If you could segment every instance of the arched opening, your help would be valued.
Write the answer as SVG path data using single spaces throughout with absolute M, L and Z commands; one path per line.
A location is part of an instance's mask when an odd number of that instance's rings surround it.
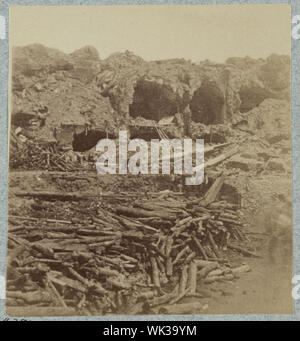
M 132 104 L 129 107 L 129 115 L 135 118 L 139 116 L 146 118 L 146 119 L 158 121 L 164 117 L 170 116 L 183 109 L 189 101 L 188 94 L 185 94 L 182 98 L 172 90 L 170 86 L 165 84 L 161 84 L 157 82 L 143 79 L 139 79 L 135 87 Z
M 87 130 L 89 131 L 84 131 L 78 134 L 74 134 L 73 137 L 72 146 L 74 151 L 83 152 L 87 151 L 94 147 L 97 143 L 98 141 L 107 137 L 106 132 L 102 131 L 94 130 Z M 108 138 L 113 138 L 112 134 L 108 134 Z
M 17 112 L 17 113 L 12 114 L 11 119 L 11 124 L 17 127 L 21 127 L 25 128 L 30 126 L 30 121 L 34 119 L 36 119 L 36 114 L 30 113 L 21 112 Z
M 201 87 L 196 90 L 192 98 L 190 105 L 191 110 L 192 114 L 192 120 L 195 122 L 199 122 L 205 124 L 210 124 L 223 123 L 224 119 L 223 107 L 225 103 L 224 97 L 220 89 L 212 82 L 204 82 Z

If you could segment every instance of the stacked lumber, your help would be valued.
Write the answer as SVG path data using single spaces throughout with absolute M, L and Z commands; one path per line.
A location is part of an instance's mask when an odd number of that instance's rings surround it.
M 52 202 L 50 193 L 26 193 L 36 200 L 27 215 L 22 216 L 10 211 L 8 237 L 7 306 L 14 311 L 21 311 L 29 315 L 40 307 L 44 315 L 50 315 L 59 310 L 60 315 L 146 314 L 155 311 L 163 306 L 171 307 L 185 297 L 206 297 L 205 284 L 221 280 L 234 280 L 235 272 L 227 258 L 227 248 L 250 255 L 255 255 L 241 246 L 245 238 L 236 205 L 217 199 L 224 179 L 221 175 L 213 184 L 203 197 L 190 200 L 171 191 L 155 193 L 146 200 L 134 199 L 130 196 L 101 196 L 96 205 L 94 200 L 85 196 L 62 194 L 52 193 L 56 201 Z
M 57 150 L 55 145 L 51 144 L 39 144 L 35 142 L 28 140 L 17 148 L 11 148 L 10 157 L 10 169 L 35 170 L 65 171 L 75 171 L 80 169 L 80 165 L 78 163 L 67 161 L 65 156 L 66 152 L 61 150 Z

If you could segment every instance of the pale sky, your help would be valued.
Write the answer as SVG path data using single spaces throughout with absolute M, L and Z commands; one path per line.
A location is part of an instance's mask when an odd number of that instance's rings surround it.
M 56 48 L 64 52 L 68 53 L 87 45 L 92 45 L 98 50 L 101 60 L 115 52 L 129 50 L 147 60 L 152 60 L 174 58 L 185 58 L 196 62 L 207 59 L 218 62 L 223 62 L 229 57 L 236 56 L 243 57 L 247 55 L 254 58 L 265 58 L 272 53 L 285 54 L 290 54 L 290 6 L 284 4 L 278 5 L 220 5 L 152 6 L 16 6 L 10 7 L 10 40 L 11 46 L 22 46 L 34 43 L 40 43 L 46 46 Z

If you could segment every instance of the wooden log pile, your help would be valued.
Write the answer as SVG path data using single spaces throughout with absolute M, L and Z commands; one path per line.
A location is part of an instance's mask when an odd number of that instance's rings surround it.
M 11 134 L 10 150 L 9 161 L 10 169 L 35 170 L 44 170 L 69 172 L 78 171 L 87 168 L 95 170 L 95 160 L 91 161 L 89 160 L 88 165 L 83 166 L 80 162 L 72 160 L 66 155 L 68 151 L 60 150 L 57 147 L 56 143 L 39 143 L 32 140 L 28 140 L 25 142 L 20 142 L 17 137 Z M 205 147 L 205 155 L 210 157 L 205 162 L 206 169 L 217 165 L 234 155 L 240 150 L 238 146 L 228 146 L 232 143 L 223 143 Z M 195 169 L 195 173 L 205 166 L 201 164 Z M 174 161 L 174 156 L 171 155 L 169 160 Z M 162 159 L 160 160 L 160 168 L 161 166 Z
M 83 196 L 81 202 L 78 197 L 67 196 L 61 201 L 51 202 L 49 195 L 38 197 L 38 191 L 32 209 L 24 217 L 13 212 L 9 217 L 8 250 L 7 307 L 15 312 L 20 311 L 29 315 L 31 310 L 35 312 L 40 308 L 44 315 L 51 315 L 57 308 L 61 315 L 145 314 L 154 312 L 164 306 L 177 305 L 183 297 L 206 297 L 205 284 L 221 280 L 232 280 L 236 274 L 227 258 L 228 252 L 238 252 L 251 256 L 258 255 L 242 247 L 246 238 L 243 232 L 243 225 L 239 218 L 238 207 L 225 201 L 217 200 L 224 178 L 218 177 L 203 198 L 191 200 L 170 191 L 154 194 L 146 200 L 121 196 L 115 198 L 103 195 L 95 205 L 95 200 Z
M 70 161 L 67 162 L 65 156 L 66 152 L 62 150 L 58 150 L 54 144 L 39 144 L 35 142 L 29 140 L 15 148 L 11 148 L 9 161 L 11 169 L 34 170 L 66 171 L 75 171 L 81 168 L 79 163 Z

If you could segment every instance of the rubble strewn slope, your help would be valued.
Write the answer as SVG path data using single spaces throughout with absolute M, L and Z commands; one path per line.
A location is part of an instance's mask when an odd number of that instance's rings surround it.
M 87 123 L 104 130 L 105 121 L 109 122 L 109 128 L 112 133 L 121 122 L 126 124 L 130 115 L 134 118 L 141 116 L 148 119 L 158 120 L 182 111 L 189 104 L 191 108 L 193 121 L 206 124 L 212 124 L 232 122 L 243 112 L 247 112 L 258 106 L 267 98 L 281 99 L 285 101 L 289 99 L 290 92 L 289 75 L 290 61 L 288 56 L 272 55 L 266 59 L 238 58 L 230 58 L 223 64 L 218 64 L 208 61 L 193 63 L 184 59 L 176 59 L 148 62 L 128 51 L 115 53 L 102 61 L 96 49 L 90 46 L 84 47 L 70 54 L 66 54 L 39 44 L 35 44 L 23 47 L 14 47 L 13 52 L 12 75 L 12 122 L 15 127 L 29 128 L 28 134 L 34 137 L 53 137 L 53 129 L 63 124 L 83 125 Z M 40 118 L 43 114 L 46 118 L 40 125 Z M 35 126 L 30 123 L 37 121 Z

